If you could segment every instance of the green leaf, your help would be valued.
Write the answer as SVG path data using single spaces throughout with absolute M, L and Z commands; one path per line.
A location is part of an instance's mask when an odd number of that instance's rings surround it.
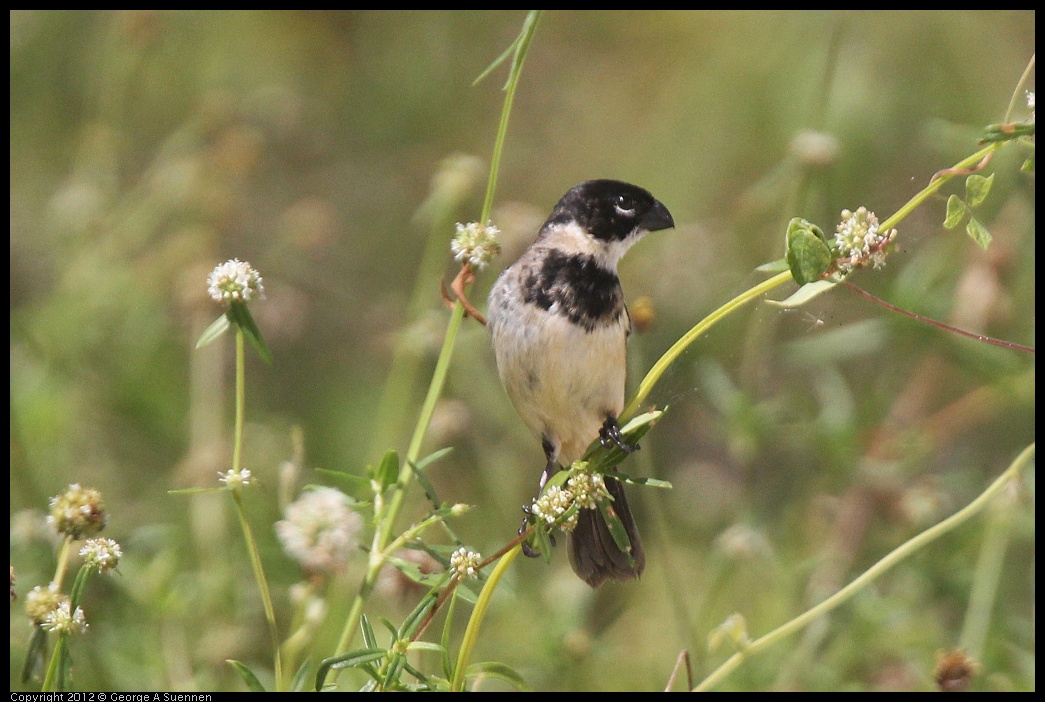
M 783 272 L 789 269 L 788 263 L 786 258 L 782 258 L 772 262 L 768 262 L 757 267 L 755 270 L 759 272 L 775 274 Z
M 225 661 L 230 664 L 239 674 L 244 681 L 251 692 L 266 692 L 264 687 L 253 672 L 244 664 L 236 660 L 228 659 Z
M 402 654 L 393 649 L 392 656 L 390 661 L 384 672 L 382 683 L 385 689 L 397 689 L 400 683 L 399 678 L 405 660 Z
M 411 581 L 427 587 L 430 587 L 441 579 L 449 579 L 449 573 L 426 573 L 422 572 L 420 564 L 395 557 L 396 556 L 388 556 L 387 563 L 401 572 Z
M 946 215 L 944 225 L 945 229 L 955 229 L 969 211 L 969 209 L 965 202 L 955 194 L 951 194 L 948 199 L 946 207 Z
M 421 459 L 412 465 L 415 477 L 433 506 L 437 507 L 441 504 L 433 487 L 425 472 L 427 467 L 444 456 L 452 452 L 453 447 L 445 447 Z
M 769 300 L 764 303 L 784 308 L 796 308 L 807 303 L 814 298 L 836 286 L 838 281 L 826 280 L 820 280 L 802 286 L 794 293 L 783 301 Z
M 590 464 L 589 469 L 593 472 L 605 472 L 623 462 L 630 454 L 615 446 L 608 448 L 602 445 L 601 440 L 596 439 L 589 447 L 584 457 Z M 637 416 L 624 425 L 621 431 L 631 445 L 637 445 L 665 410 L 655 410 Z M 562 471 L 557 475 L 562 475 L 566 471 Z M 565 482 L 565 476 L 560 482 Z M 549 484 L 555 479 L 554 475 Z
M 408 640 L 412 638 L 421 622 L 437 601 L 437 595 L 433 592 L 429 592 L 419 603 L 417 607 L 405 618 L 397 633 L 397 640 Z
M 802 285 L 820 280 L 830 267 L 833 259 L 831 250 L 822 231 L 816 226 L 800 218 L 793 218 L 788 227 L 786 239 L 786 259 L 794 280 Z
M 22 670 L 21 682 L 26 683 L 33 677 L 33 672 L 42 662 L 45 656 L 47 640 L 47 633 L 40 625 L 33 625 L 31 634 L 27 648 L 26 655 Z
M 446 653 L 446 648 L 442 645 L 434 642 L 418 641 L 413 641 L 408 644 L 407 649 L 413 651 L 423 651 L 436 652 L 442 654 Z
M 631 541 L 623 524 L 613 508 L 612 503 L 605 501 L 598 503 L 598 507 L 614 541 L 621 551 L 627 553 L 629 557 L 629 561 L 634 562 L 631 553 Z
M 444 447 L 417 461 L 414 465 L 416 471 L 423 471 L 432 463 L 447 455 L 453 451 L 453 447 Z
M 305 692 L 308 682 L 308 677 L 310 666 L 310 661 L 305 659 L 301 664 L 291 680 L 290 690 L 294 692 Z
M 532 36 L 536 23 L 542 11 L 531 10 L 527 17 L 519 34 L 504 52 L 489 65 L 473 82 L 473 86 L 477 84 L 508 58 L 512 55 L 512 72 L 516 69 L 520 53 L 528 44 Z
M 433 691 L 438 689 L 440 683 L 430 680 L 428 676 L 410 664 L 406 657 L 403 657 L 402 662 L 403 667 L 406 672 L 418 680 L 420 684 L 414 684 L 400 683 L 405 691 Z M 443 687 L 448 691 L 448 685 Z
M 241 302 L 232 302 L 226 314 L 231 323 L 239 328 L 261 358 L 267 364 L 271 364 L 272 356 L 246 304 Z
M 454 594 L 467 604 L 474 606 L 478 600 L 478 593 L 472 589 L 477 581 L 469 580 L 470 581 L 461 582 L 455 590 Z
M 360 622 L 364 646 L 370 649 L 376 649 L 378 646 L 375 633 L 366 614 L 360 614 Z
M 371 491 L 370 486 L 370 479 L 336 470 L 316 468 L 316 472 L 329 478 L 334 482 L 342 483 L 346 488 L 345 492 L 359 499 L 364 495 L 370 495 Z
M 512 668 L 502 663 L 496 662 L 480 662 L 468 666 L 466 677 L 473 680 L 484 676 L 499 679 L 511 685 L 520 691 L 527 692 L 531 692 L 532 688 L 528 685 L 523 677 L 516 671 Z
M 329 671 L 362 666 L 364 664 L 382 659 L 386 656 L 387 652 L 384 648 L 367 648 L 356 650 L 337 656 L 324 659 L 320 664 L 317 672 L 315 688 L 317 692 L 321 691 L 324 679 Z
M 382 459 L 373 477 L 380 485 L 382 491 L 395 483 L 398 478 L 399 472 L 399 459 L 398 454 L 394 449 L 388 451 Z
M 453 679 L 454 665 L 455 662 L 449 651 L 451 639 L 451 624 L 454 620 L 453 615 L 458 595 L 459 587 L 452 592 L 445 618 L 444 625 L 440 640 L 442 649 L 441 662 L 443 673 L 447 680 Z
M 619 472 L 616 476 L 623 482 L 636 485 L 653 487 L 665 489 L 673 489 L 673 485 L 668 481 L 652 478 L 631 478 Z
M 548 564 L 551 560 L 552 546 L 550 533 L 547 525 L 543 521 L 536 522 L 536 528 L 530 542 L 535 545 L 536 550 L 540 553 L 545 563 Z M 568 471 L 560 471 L 565 473 Z
M 199 349 L 211 343 L 227 331 L 231 326 L 228 318 L 224 313 L 205 329 L 197 341 L 195 348 Z
M 229 489 L 225 487 L 201 487 L 199 488 L 185 488 L 168 490 L 168 494 L 175 495 L 190 494 L 194 494 L 210 492 L 226 491 Z
M 985 226 L 972 216 L 970 219 L 966 226 L 966 232 L 982 249 L 986 250 L 993 238 Z
M 394 643 L 398 637 L 398 631 L 394 624 L 386 617 L 379 617 L 380 623 L 390 632 L 391 636 L 390 642 Z
M 621 433 L 626 436 L 631 436 L 638 433 L 641 428 L 647 430 L 657 421 L 658 421 L 667 410 L 666 406 L 664 410 L 652 410 L 637 416 L 628 421 L 621 429 Z
M 60 634 L 56 649 L 53 655 L 58 655 L 59 658 L 56 676 L 56 692 L 67 692 L 71 690 L 71 673 L 73 664 L 73 660 L 68 647 L 68 634 Z
M 985 143 L 1007 141 L 1023 137 L 1033 137 L 1035 134 L 1035 122 L 992 124 L 987 126 L 980 141 L 981 144 Z
M 984 201 L 990 190 L 994 177 L 994 173 L 987 177 L 974 174 L 966 178 L 966 184 L 967 202 L 970 207 L 976 207 Z

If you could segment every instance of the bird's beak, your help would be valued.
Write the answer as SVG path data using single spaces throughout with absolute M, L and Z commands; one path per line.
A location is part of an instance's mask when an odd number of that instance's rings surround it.
M 644 229 L 651 232 L 675 227 L 674 219 L 667 208 L 659 201 L 654 201 L 654 207 L 643 216 L 639 223 L 640 228 Z

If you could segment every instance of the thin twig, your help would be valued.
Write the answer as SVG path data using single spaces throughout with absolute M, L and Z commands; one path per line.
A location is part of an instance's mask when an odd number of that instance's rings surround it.
M 844 281 L 845 285 L 855 292 L 876 303 L 886 308 L 912 318 L 932 325 L 942 329 L 995 345 L 1016 350 L 1034 353 L 1035 348 L 1008 341 L 970 332 L 898 307 L 879 298 L 848 281 Z

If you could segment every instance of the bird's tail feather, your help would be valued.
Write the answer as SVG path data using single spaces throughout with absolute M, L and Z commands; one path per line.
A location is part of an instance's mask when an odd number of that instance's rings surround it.
M 576 574 L 592 587 L 598 587 L 608 579 L 625 580 L 637 578 L 643 571 L 645 564 L 645 556 L 638 530 L 627 502 L 622 483 L 618 480 L 609 476 L 604 476 L 606 487 L 613 499 L 612 508 L 624 527 L 630 541 L 630 553 L 617 545 L 600 510 L 596 509 L 583 509 L 578 514 L 578 522 L 571 535 L 568 549 L 571 565 Z

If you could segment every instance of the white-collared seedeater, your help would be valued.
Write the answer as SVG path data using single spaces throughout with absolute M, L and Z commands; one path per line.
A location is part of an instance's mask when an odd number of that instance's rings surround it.
M 499 276 L 489 295 L 487 319 L 499 374 L 507 393 L 524 422 L 540 440 L 547 462 L 540 481 L 540 490 L 560 466 L 570 467 L 595 439 L 629 452 L 636 448 L 624 443 L 616 420 L 624 405 L 627 339 L 632 326 L 617 271 L 618 261 L 646 233 L 675 227 L 670 211 L 645 189 L 617 180 L 590 180 L 573 187 L 562 197 L 525 253 Z M 570 537 L 569 556 L 574 572 L 594 588 L 609 579 L 624 580 L 639 577 L 645 565 L 644 551 L 620 481 L 607 475 L 604 479 L 616 513 L 630 538 L 630 554 L 618 547 L 598 509 L 582 509 Z

